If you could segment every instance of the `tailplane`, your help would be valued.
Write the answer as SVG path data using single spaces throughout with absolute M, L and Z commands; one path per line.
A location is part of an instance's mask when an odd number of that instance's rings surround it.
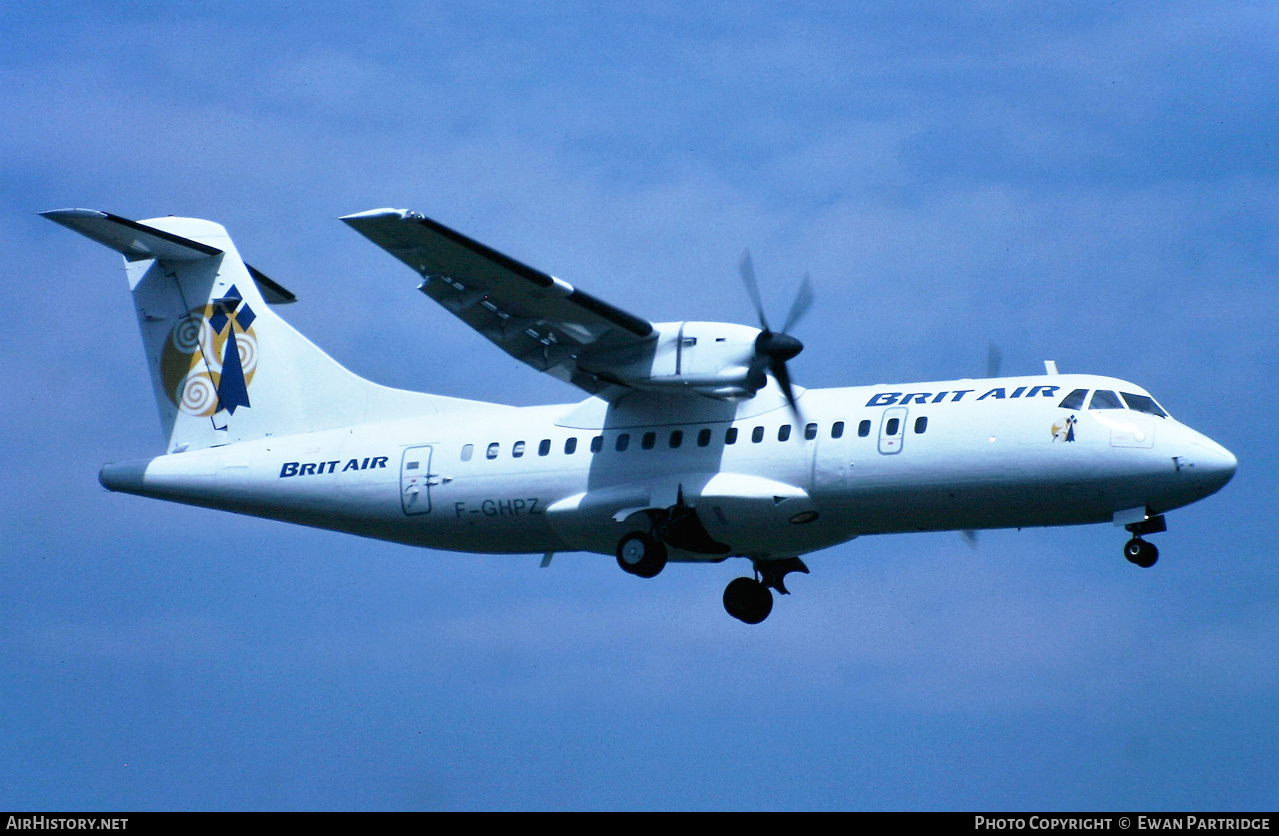
M 49 218 L 123 254 L 169 453 L 277 435 L 288 435 L 471 405 L 465 401 L 381 387 L 349 372 L 284 321 L 267 305 L 294 301 L 289 292 L 243 262 L 222 225 L 204 220 L 170 217 L 137 222 L 102 212 L 74 209 L 42 213 Z

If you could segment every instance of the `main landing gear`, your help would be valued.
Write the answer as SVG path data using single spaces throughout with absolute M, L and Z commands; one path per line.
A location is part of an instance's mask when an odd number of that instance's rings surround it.
M 723 593 L 723 603 L 728 614 L 747 624 L 757 624 L 765 620 L 772 610 L 773 598 L 770 589 L 775 589 L 782 594 L 790 594 L 784 584 L 785 576 L 792 572 L 809 573 L 808 568 L 798 557 L 779 560 L 763 561 L 754 561 L 755 578 L 740 577 L 730 582 Z
M 1159 554 L 1157 547 L 1143 539 L 1143 535 L 1163 532 L 1167 530 L 1163 515 L 1155 515 L 1144 521 L 1124 526 L 1128 531 L 1134 535 L 1124 546 L 1124 556 L 1130 562 L 1142 568 L 1150 568 L 1157 562 Z
M 618 564 L 626 572 L 644 578 L 654 577 L 662 571 L 667 561 L 667 549 L 661 541 L 646 532 L 633 532 L 622 538 L 616 550 Z
M 754 577 L 738 577 L 727 585 L 723 595 L 724 607 L 729 614 L 747 624 L 758 624 L 767 618 L 773 607 L 773 589 L 782 594 L 789 594 L 784 582 L 786 575 L 792 572 L 809 573 L 809 568 L 797 557 L 771 560 L 754 560 Z M 616 551 L 618 565 L 627 573 L 650 579 L 660 573 L 667 563 L 668 553 L 664 538 L 656 532 L 635 531 L 625 535 L 619 542 Z

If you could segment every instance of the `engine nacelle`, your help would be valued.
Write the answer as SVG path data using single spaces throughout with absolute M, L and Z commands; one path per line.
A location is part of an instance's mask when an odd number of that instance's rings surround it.
M 756 356 L 756 342 L 761 333 L 760 329 L 733 323 L 701 322 L 655 323 L 655 339 L 640 346 L 578 356 L 577 365 L 584 370 L 628 386 L 654 391 L 690 390 L 715 399 L 743 399 L 752 397 L 767 382 L 762 372 L 751 373 L 752 363 Z

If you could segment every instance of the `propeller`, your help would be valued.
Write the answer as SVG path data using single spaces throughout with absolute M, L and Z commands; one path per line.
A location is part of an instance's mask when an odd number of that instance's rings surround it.
M 988 344 L 987 361 L 987 378 L 998 378 L 1002 363 L 1002 353 L 998 346 L 993 341 Z
M 741 276 L 759 319 L 761 331 L 755 342 L 755 354 L 748 372 L 748 385 L 757 390 L 765 385 L 765 372 L 771 372 L 781 388 L 791 409 L 799 420 L 799 412 L 786 363 L 800 353 L 804 347 L 801 341 L 789 334 L 811 307 L 814 297 L 809 275 L 805 274 L 781 331 L 775 333 L 768 324 L 749 250 L 743 254 L 740 266 Z
M 988 343 L 987 360 L 987 378 L 999 378 L 1002 362 L 1002 352 L 996 343 L 992 341 Z M 975 530 L 962 530 L 960 535 L 970 548 L 977 550 L 979 542 L 979 533 Z

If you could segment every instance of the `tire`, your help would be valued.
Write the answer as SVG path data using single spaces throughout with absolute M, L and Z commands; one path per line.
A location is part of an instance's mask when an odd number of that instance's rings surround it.
M 668 561 L 666 547 L 658 540 L 645 532 L 634 532 L 623 537 L 616 550 L 617 562 L 624 571 L 640 577 L 651 578 L 660 573 Z
M 765 620 L 770 613 L 773 605 L 772 593 L 766 586 L 750 578 L 741 577 L 731 581 L 726 588 L 723 597 L 724 606 L 728 614 L 747 624 L 757 624 Z
M 1139 538 L 1134 537 L 1125 544 L 1124 555 L 1128 561 L 1142 568 L 1149 568 L 1155 565 L 1158 559 L 1158 548 L 1152 544 Z

